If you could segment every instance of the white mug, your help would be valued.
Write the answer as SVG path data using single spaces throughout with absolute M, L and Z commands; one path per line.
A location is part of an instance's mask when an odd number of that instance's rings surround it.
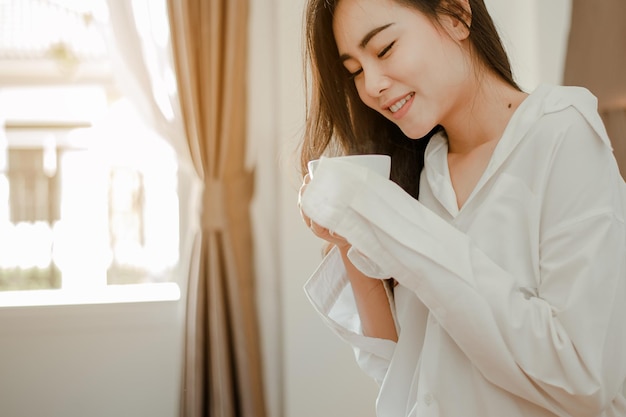
M 356 164 L 365 167 L 374 171 L 386 178 L 389 178 L 391 167 L 391 158 L 389 155 L 373 154 L 362 154 L 360 155 L 352 155 L 332 157 L 331 158 Z M 315 169 L 319 163 L 320 159 L 308 161 L 307 167 L 310 177 L 313 178 Z

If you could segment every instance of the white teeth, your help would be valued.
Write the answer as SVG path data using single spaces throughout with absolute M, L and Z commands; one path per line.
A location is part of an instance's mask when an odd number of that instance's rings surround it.
M 412 97 L 413 93 L 411 93 L 407 95 L 407 96 L 390 106 L 389 109 L 392 113 L 394 113 L 401 109 L 408 100 Z

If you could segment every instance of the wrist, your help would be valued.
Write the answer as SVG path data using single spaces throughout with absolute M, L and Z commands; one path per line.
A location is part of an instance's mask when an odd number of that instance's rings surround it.
M 338 249 L 342 255 L 343 256 L 347 256 L 347 254 L 351 247 L 351 244 L 347 242 L 339 244 L 336 243 L 334 244 Z
M 341 255 L 344 259 L 347 259 L 347 253 L 351 247 L 351 245 L 347 243 L 343 244 L 339 244 L 332 242 L 326 242 L 326 243 L 323 247 L 322 251 L 322 255 L 325 256 L 334 248 L 332 247 L 337 247 Z

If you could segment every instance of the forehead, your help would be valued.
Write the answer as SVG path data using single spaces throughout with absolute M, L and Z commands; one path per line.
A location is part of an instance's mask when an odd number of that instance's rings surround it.
M 333 33 L 340 52 L 360 46 L 367 35 L 377 28 L 388 26 L 403 26 L 416 24 L 415 17 L 420 13 L 415 9 L 394 0 L 339 0 L 333 18 Z
M 389 21 L 397 12 L 398 8 L 406 9 L 393 0 L 340 0 L 338 3 L 334 12 L 333 23 L 334 34 L 358 32 L 364 30 L 369 30 L 375 26 L 389 23 Z

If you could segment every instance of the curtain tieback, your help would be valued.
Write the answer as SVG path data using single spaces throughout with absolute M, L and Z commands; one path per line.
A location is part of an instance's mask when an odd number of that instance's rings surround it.
M 216 179 L 212 178 L 205 181 L 203 194 L 202 221 L 202 226 L 203 230 L 216 230 L 220 231 L 225 229 L 229 219 L 235 218 L 236 219 L 239 213 L 248 214 L 248 207 L 252 197 L 254 182 L 254 175 L 250 172 L 244 172 L 239 175 L 225 179 Z

